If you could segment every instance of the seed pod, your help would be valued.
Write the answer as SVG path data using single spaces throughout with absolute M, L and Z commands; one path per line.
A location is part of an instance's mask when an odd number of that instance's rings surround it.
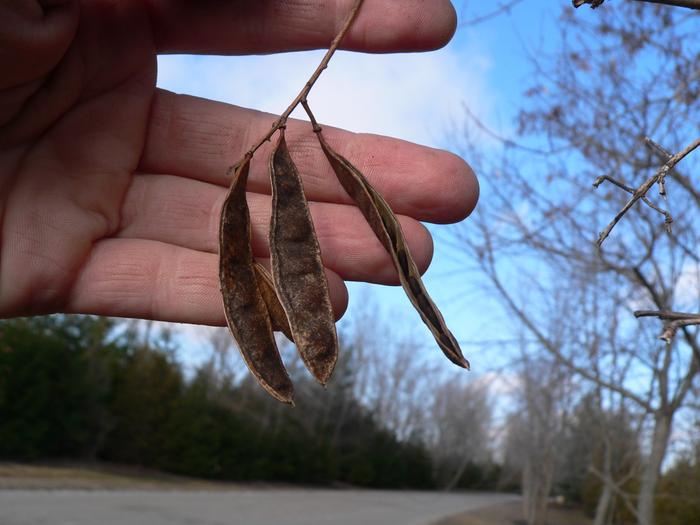
M 258 285 L 251 246 L 251 225 L 245 190 L 249 167 L 249 157 L 233 168 L 233 179 L 222 209 L 219 234 L 220 264 L 219 268 L 221 288 L 227 324 L 240 349 L 247 366 L 266 391 L 282 402 L 293 404 L 293 386 L 280 357 L 275 341 L 268 310 Z
M 448 328 L 439 310 L 426 291 L 417 267 L 410 253 L 399 223 L 389 205 L 379 193 L 374 189 L 361 172 L 346 159 L 332 149 L 323 136 L 320 129 L 316 129 L 318 140 L 340 183 L 358 206 L 377 237 L 389 253 L 400 277 L 400 281 L 408 297 L 433 335 L 436 341 L 448 359 L 460 367 L 469 369 L 469 362 L 465 359 L 455 338 Z
M 256 271 L 257 283 L 269 314 L 273 330 L 280 331 L 291 341 L 293 341 L 291 330 L 286 314 L 282 306 L 276 293 L 271 275 L 265 267 L 259 263 L 255 262 L 254 266 Z
M 319 247 L 299 173 L 289 153 L 285 139 L 284 130 L 281 130 L 279 140 L 270 158 L 270 174 L 272 190 L 272 213 L 270 229 L 270 249 L 273 281 L 280 301 L 287 315 L 294 341 L 305 365 L 321 384 L 326 384 L 337 361 L 337 337 L 327 281 Z

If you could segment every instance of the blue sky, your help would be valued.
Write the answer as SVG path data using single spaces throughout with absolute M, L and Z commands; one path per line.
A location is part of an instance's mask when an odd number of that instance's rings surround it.
M 456 4 L 461 24 L 452 42 L 440 51 L 417 54 L 371 55 L 339 52 L 314 89 L 310 99 L 317 117 L 324 123 L 356 131 L 379 133 L 458 152 L 460 137 L 454 133 L 465 121 L 463 108 L 465 104 L 485 122 L 505 135 L 510 133 L 512 119 L 521 102 L 520 93 L 529 80 L 528 52 L 547 47 L 553 33 L 555 18 L 568 1 L 528 0 L 505 15 L 475 26 L 464 25 L 465 21 L 488 11 L 496 3 L 474 1 Z M 160 56 L 158 85 L 166 89 L 276 113 L 282 111 L 294 97 L 319 61 L 323 51 L 277 55 L 244 57 L 182 56 Z M 449 325 L 459 340 L 465 342 L 495 339 L 503 336 L 496 310 L 483 302 L 470 284 L 471 275 L 459 263 L 459 254 L 442 242 L 447 230 L 441 226 L 430 226 L 436 240 L 434 261 L 425 278 L 427 287 L 442 310 Z M 350 283 L 350 309 L 341 324 L 350 322 L 370 293 L 384 314 L 424 340 L 427 353 L 432 346 L 436 360 L 442 358 L 427 329 L 414 330 L 419 318 L 399 288 Z M 467 344 L 464 349 L 477 372 L 487 370 L 493 363 L 486 346 Z M 197 360 L 196 344 L 190 346 L 189 358 Z M 482 194 L 481 205 L 488 205 L 489 194 Z M 484 136 L 484 151 L 493 147 Z M 590 16 L 586 8 L 577 12 L 581 16 Z

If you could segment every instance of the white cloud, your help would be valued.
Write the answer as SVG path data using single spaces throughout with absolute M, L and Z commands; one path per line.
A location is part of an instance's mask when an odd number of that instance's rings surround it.
M 432 53 L 377 55 L 340 52 L 335 56 L 315 87 L 309 99 L 318 119 L 324 123 L 356 131 L 379 133 L 434 146 L 442 145 L 450 124 L 463 118 L 462 106 L 466 102 L 471 108 L 479 107 L 482 115 L 489 111 L 492 101 L 484 80 L 490 65 L 485 56 L 473 50 L 446 48 Z M 178 92 L 191 94 L 275 113 L 283 111 L 313 71 L 323 55 L 322 51 L 247 57 L 164 56 L 159 58 L 158 86 Z M 298 110 L 296 116 L 305 117 L 302 110 Z

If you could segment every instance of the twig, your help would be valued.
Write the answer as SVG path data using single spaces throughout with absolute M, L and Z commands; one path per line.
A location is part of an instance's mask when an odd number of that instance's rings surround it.
M 595 9 L 601 5 L 606 0 L 572 0 L 572 3 L 575 8 L 581 7 L 582 5 L 589 4 L 592 9 Z
M 672 158 L 672 154 L 662 146 L 648 137 L 644 138 L 645 143 L 659 158 L 665 162 Z M 684 189 L 700 204 L 700 195 L 690 183 L 687 177 L 682 176 L 677 170 L 674 170 L 675 176 L 674 178 L 681 186 Z M 660 194 L 665 195 L 665 177 L 659 181 L 660 189 L 659 187 Z
M 689 154 L 700 146 L 700 138 L 698 138 L 677 154 L 670 156 L 666 162 L 654 175 L 650 177 L 632 193 L 632 198 L 626 203 L 622 209 L 600 234 L 597 243 L 600 247 L 613 229 L 630 209 L 640 200 L 644 199 L 650 189 L 667 175 L 667 173 Z M 669 218 L 666 212 L 658 208 L 651 206 L 655 209 Z M 603 180 L 597 181 L 596 188 Z M 616 183 L 620 188 L 622 183 Z
M 700 9 L 700 0 L 636 0 L 634 1 L 659 4 L 686 8 L 691 9 Z
M 543 156 L 549 156 L 560 151 L 559 149 L 544 150 L 535 148 L 522 144 L 516 142 L 499 134 L 492 129 L 480 120 L 466 104 L 462 106 L 468 119 L 470 119 L 476 126 L 480 130 L 506 147 L 532 153 Z
M 593 186 L 597 188 L 604 182 L 607 181 L 629 193 L 634 195 L 635 189 L 607 175 L 604 175 L 599 177 L 594 181 Z M 652 209 L 663 215 L 664 215 L 666 228 L 669 234 L 671 232 L 671 225 L 673 222 L 673 218 L 669 212 L 657 206 L 645 196 L 640 197 L 644 203 Z
M 362 5 L 364 0 L 356 0 L 342 27 L 331 43 L 326 53 L 316 69 L 297 96 L 288 107 L 273 124 L 269 131 L 253 146 L 246 153 L 243 158 L 251 158 L 258 149 L 266 142 L 280 129 L 286 126 L 289 116 L 303 100 L 305 100 L 316 82 L 322 73 L 328 66 L 329 62 L 356 18 Z
M 318 123 L 310 107 L 306 98 L 303 98 L 301 103 L 309 118 L 312 125 L 313 131 L 316 133 L 320 132 L 322 129 Z
M 700 0 L 635 0 L 633 1 L 658 4 L 700 10 Z M 572 4 L 577 8 L 585 4 L 589 4 L 591 8 L 595 9 L 604 3 L 605 0 L 572 0 Z
M 478 16 L 466 21 L 459 23 L 460 27 L 477 25 L 500 15 L 507 12 L 510 12 L 512 8 L 521 3 L 524 0 L 510 0 L 509 2 L 501 4 L 491 11 L 483 15 Z
M 690 313 L 667 311 L 639 310 L 634 312 L 635 317 L 639 318 L 644 317 L 655 317 L 665 322 L 663 331 L 659 338 L 670 344 L 679 328 L 690 326 L 700 325 L 700 313 Z
M 671 321 L 680 320 L 685 320 L 691 318 L 700 318 L 700 314 L 694 314 L 682 312 L 668 311 L 640 310 L 634 312 L 635 317 L 639 318 L 644 317 L 656 317 L 662 320 L 667 320 Z
M 644 140 L 646 145 L 666 162 L 672 159 L 672 154 L 662 146 L 653 140 L 649 137 L 645 137 Z M 660 177 L 658 182 L 659 190 L 659 194 L 665 199 L 667 195 L 665 184 L 665 174 Z

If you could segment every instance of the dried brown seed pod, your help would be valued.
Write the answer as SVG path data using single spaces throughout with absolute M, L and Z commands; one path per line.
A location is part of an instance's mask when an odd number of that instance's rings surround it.
M 293 341 L 291 330 L 286 314 L 280 302 L 275 290 L 272 277 L 266 268 L 262 265 L 256 262 L 255 267 L 258 286 L 264 301 L 267 307 L 273 330 L 280 331 L 291 341 Z
M 270 159 L 270 174 L 272 190 L 272 213 L 270 229 L 270 248 L 273 280 L 277 294 L 288 318 L 294 341 L 305 365 L 319 382 L 326 385 L 337 361 L 338 347 L 334 316 L 320 250 L 299 173 L 289 153 L 283 129 L 279 139 Z
M 251 246 L 251 226 L 245 191 L 248 175 L 250 159 L 246 158 L 232 169 L 233 175 L 231 185 L 222 209 L 219 234 L 220 258 L 219 274 L 225 314 L 228 326 L 238 345 L 246 364 L 263 388 L 280 401 L 293 404 L 293 386 L 280 357 L 275 341 L 267 306 L 260 291 Z
M 470 367 L 453 335 L 448 329 L 440 312 L 427 293 L 409 251 L 399 224 L 389 205 L 353 165 L 333 150 L 325 141 L 307 103 L 307 96 L 357 16 L 364 0 L 355 0 L 345 21 L 321 62 L 299 94 L 259 141 L 249 149 L 242 162 L 233 168 L 233 180 L 222 211 L 220 227 L 220 276 L 227 322 L 251 371 L 266 390 L 279 400 L 291 403 L 293 389 L 276 347 L 272 330 L 280 330 L 295 342 L 306 366 L 323 385 L 328 381 L 337 360 L 337 337 L 325 271 L 299 173 L 290 156 L 284 136 L 284 128 L 291 112 L 301 103 L 306 109 L 326 155 L 342 185 L 356 202 L 375 233 L 390 254 L 408 296 L 447 357 L 459 366 Z M 250 221 L 245 195 L 245 189 L 250 159 L 278 130 L 281 135 L 270 159 L 270 174 L 272 190 L 272 213 L 270 229 L 271 275 L 253 260 L 250 242 Z
M 448 328 L 439 310 L 428 294 L 416 265 L 410 253 L 399 223 L 390 207 L 383 197 L 374 189 L 361 172 L 346 159 L 332 149 L 323 136 L 319 127 L 315 126 L 316 134 L 323 150 L 342 186 L 357 204 L 375 234 L 390 254 L 399 275 L 401 284 L 410 300 L 433 335 L 446 357 L 457 365 L 469 369 L 469 363 L 463 355 L 455 338 Z

